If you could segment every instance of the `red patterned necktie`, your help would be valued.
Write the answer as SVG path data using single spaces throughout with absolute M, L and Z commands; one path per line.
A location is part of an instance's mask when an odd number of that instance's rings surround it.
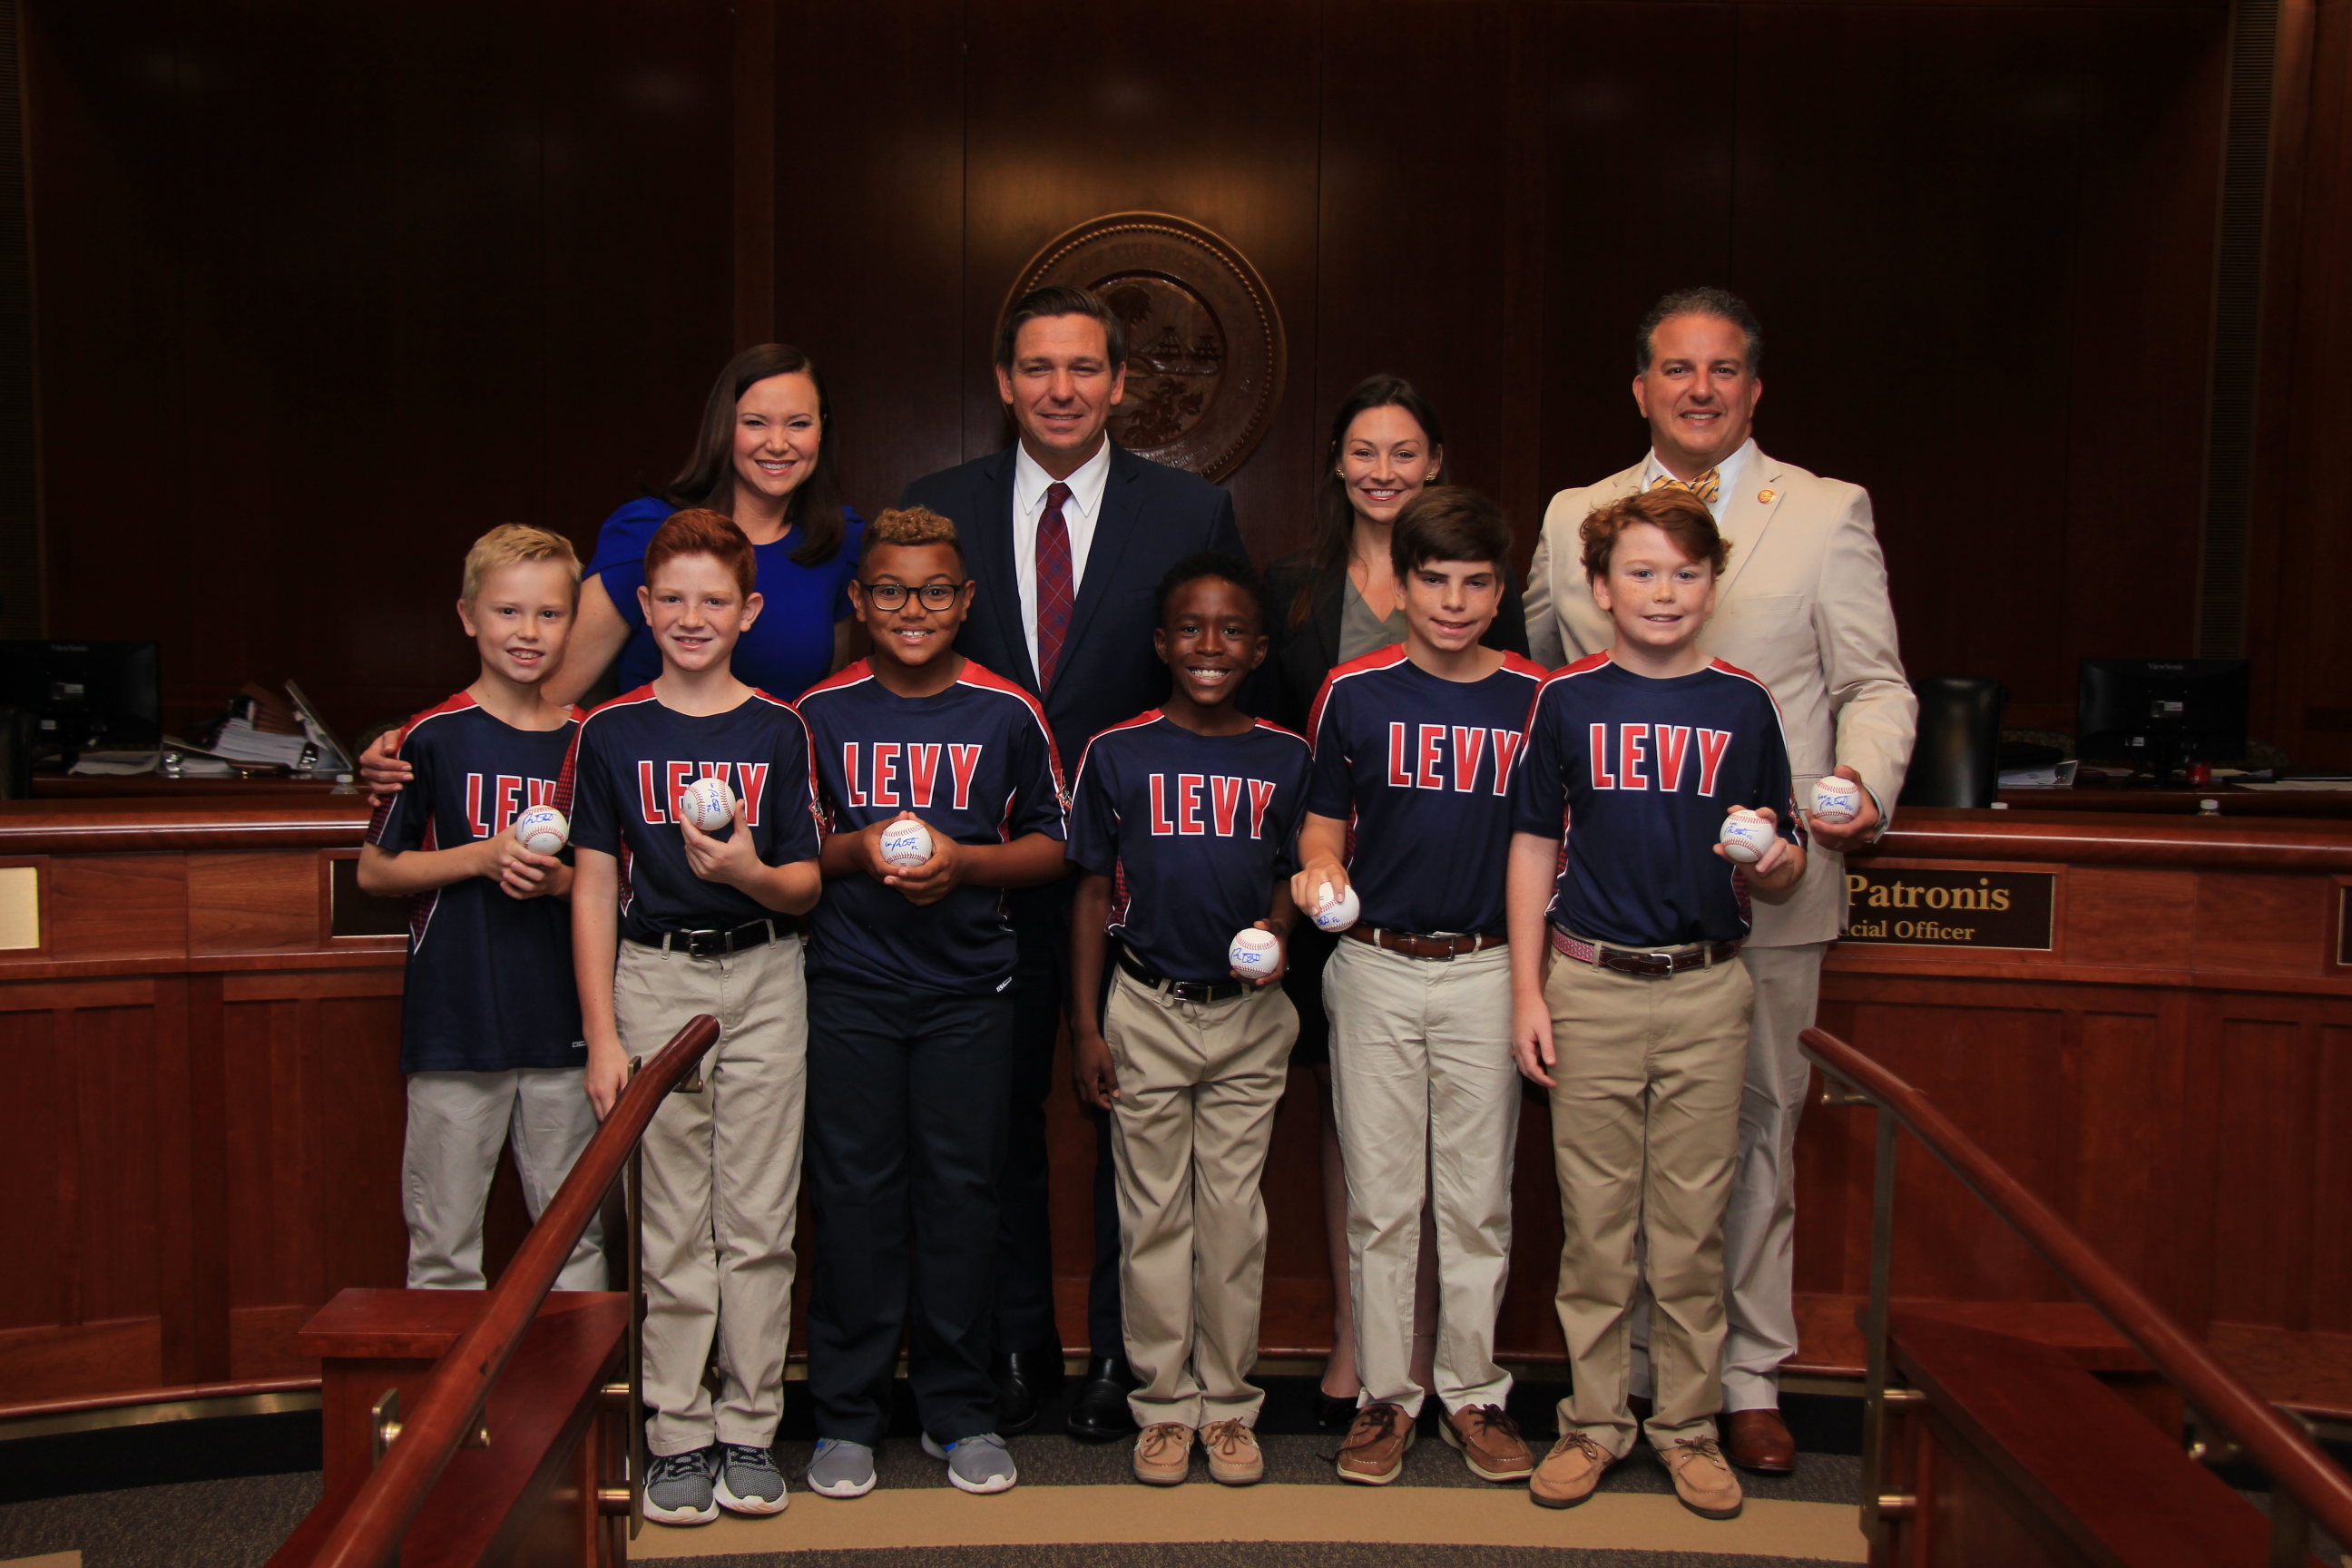
M 1063 508 L 1073 494 L 1068 485 L 1056 481 L 1047 488 L 1045 507 L 1040 520 L 1035 546 L 1038 674 L 1041 693 L 1051 687 L 1072 616 L 1074 603 L 1074 582 L 1070 542 Z

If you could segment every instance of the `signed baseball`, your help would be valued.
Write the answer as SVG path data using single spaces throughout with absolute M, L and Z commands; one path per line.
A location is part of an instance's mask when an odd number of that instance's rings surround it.
M 563 815 L 552 806 L 540 805 L 526 809 L 514 819 L 513 826 L 517 840 L 526 850 L 541 855 L 553 855 L 568 842 L 568 824 Z
M 1234 970 L 1244 973 L 1270 973 L 1276 966 L 1280 943 L 1271 932 L 1253 928 L 1237 932 L 1229 950 L 1229 960 Z
M 1727 858 L 1742 864 L 1750 864 L 1759 860 L 1769 848 L 1775 833 L 1774 827 L 1754 813 L 1742 809 L 1727 816 L 1719 836 Z
M 1315 924 L 1323 931 L 1336 933 L 1346 930 L 1356 922 L 1360 913 L 1360 901 L 1351 885 L 1334 899 L 1331 884 L 1326 882 L 1319 887 L 1317 908 L 1311 916 Z
M 725 828 L 733 819 L 734 800 L 727 787 L 713 777 L 704 776 L 693 780 L 681 790 L 677 804 L 678 814 L 682 820 L 690 822 L 706 834 L 715 834 Z
M 1825 775 L 1816 780 L 1812 787 L 1812 817 L 1822 824 L 1840 825 L 1853 821 L 1860 813 L 1863 789 L 1859 784 L 1837 775 Z
M 887 825 L 879 837 L 879 851 L 882 860 L 888 865 L 911 868 L 927 862 L 933 855 L 933 838 L 923 822 L 910 818 L 901 818 Z

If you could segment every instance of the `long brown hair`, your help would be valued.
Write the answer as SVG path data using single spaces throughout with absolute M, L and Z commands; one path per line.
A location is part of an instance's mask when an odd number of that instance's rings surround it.
M 1433 405 L 1408 380 L 1392 374 L 1378 374 L 1360 381 L 1341 403 L 1335 414 L 1315 502 L 1315 535 L 1308 548 L 1309 570 L 1305 575 L 1287 614 L 1292 630 L 1303 628 L 1312 617 L 1312 601 L 1317 585 L 1348 565 L 1355 510 L 1338 470 L 1348 431 L 1355 418 L 1370 408 L 1399 406 L 1416 421 L 1433 450 L 1444 445 L 1443 423 Z
M 791 552 L 791 560 L 803 567 L 822 564 L 837 555 L 845 534 L 836 458 L 837 443 L 829 396 L 818 366 L 803 351 L 785 343 L 764 343 L 739 353 L 719 373 L 707 402 L 692 456 L 677 476 L 656 494 L 677 510 L 705 509 L 731 517 L 736 475 L 732 458 L 737 403 L 753 384 L 775 375 L 807 374 L 817 390 L 821 443 L 810 475 L 788 498 L 784 516 L 786 527 L 799 527 L 803 542 Z

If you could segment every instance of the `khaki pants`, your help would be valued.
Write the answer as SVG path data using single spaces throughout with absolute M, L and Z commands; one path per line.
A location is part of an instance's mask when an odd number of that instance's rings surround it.
M 434 1071 L 408 1074 L 406 1126 L 402 1173 L 403 1208 L 410 1239 L 406 1283 L 410 1289 L 483 1289 L 483 1214 L 500 1150 L 510 1139 L 528 1214 L 535 1223 L 596 1130 L 596 1117 L 585 1092 L 583 1068 L 517 1068 L 498 1072 Z M 554 1285 L 563 1290 L 603 1290 L 607 1285 L 601 1244 L 601 1219 L 593 1216 Z
M 1509 949 L 1502 945 L 1448 960 L 1421 960 L 1343 938 L 1323 972 L 1330 1031 L 1333 1095 L 1348 1189 L 1350 1267 L 1363 1403 L 1392 1401 L 1417 1416 L 1425 1393 L 1410 1374 L 1422 1210 L 1431 1198 L 1439 1264 L 1439 1322 L 1433 1370 L 1434 1390 L 1447 1412 L 1505 1402 L 1512 1382 L 1493 1359 L 1494 1326 L 1507 1279 L 1510 1240 L 1510 1183 L 1519 1112 L 1519 1079 L 1510 1050 Z
M 1103 1026 L 1120 1091 L 1111 1112 L 1120 1227 L 1120 1286 L 1126 1352 L 1139 1385 L 1129 1398 L 1139 1425 L 1174 1422 L 1194 1428 L 1232 1418 L 1253 1424 L 1265 1395 L 1245 1379 L 1256 1362 L 1266 1232 L 1261 1182 L 1297 1022 L 1296 1008 L 1277 985 L 1213 1004 L 1181 1003 L 1120 972 L 1110 995 Z
M 1739 1141 L 1739 1110 L 1753 989 L 1747 970 L 1734 962 L 1656 978 L 1633 975 L 1553 955 L 1545 986 L 1558 1058 L 1551 1100 L 1555 1162 L 1565 1230 L 1556 1303 L 1570 1357 L 1572 1393 L 1559 1407 L 1561 1432 L 1580 1431 L 1614 1457 L 1627 1453 L 1635 1436 L 1630 1407 L 1633 1307 L 1644 1268 L 1652 1299 L 1650 1355 L 1656 1396 L 1645 1433 L 1661 1452 L 1679 1438 L 1716 1436 L 1714 1415 L 1720 1410 L 1725 1333 L 1723 1224 Z
M 1780 1368 L 1800 1348 L 1793 1303 L 1795 1143 L 1811 1076 L 1797 1037 L 1814 1023 L 1825 942 L 1781 948 L 1742 947 L 1740 958 L 1756 989 L 1739 1121 L 1739 1154 L 1724 1226 L 1727 1313 L 1724 1384 L 1726 1410 L 1778 1407 Z M 1648 1398 L 1652 1379 L 1647 1356 L 1649 1307 L 1645 1293 L 1634 1317 L 1633 1394 Z
M 614 983 L 618 1032 L 627 1053 L 649 1058 L 693 1016 L 708 1012 L 720 1023 L 720 1038 L 702 1060 L 700 1092 L 666 1096 L 644 1140 L 643 1263 L 646 1300 L 643 1368 L 650 1446 L 656 1456 L 691 1452 L 713 1442 L 771 1447 L 781 1414 L 794 1257 L 793 1247 L 801 1165 L 807 1038 L 801 942 L 787 933 L 775 942 L 725 957 L 700 958 L 622 942 Z M 715 1401 L 702 1381 L 715 1345 L 722 1385 Z

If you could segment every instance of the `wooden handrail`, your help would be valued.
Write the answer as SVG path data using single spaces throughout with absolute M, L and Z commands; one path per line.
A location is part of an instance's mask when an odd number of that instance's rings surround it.
M 720 1030 L 712 1016 L 693 1017 L 634 1078 L 489 1293 L 482 1314 L 443 1358 L 383 1458 L 356 1494 L 310 1563 L 317 1568 L 377 1568 L 387 1562 L 432 1488 L 464 1439 L 477 1429 L 491 1387 L 513 1353 L 573 1248 L 666 1095 L 717 1041 Z
M 2063 1218 L 1978 1146 L 1919 1090 L 1846 1043 L 1817 1027 L 1800 1035 L 1804 1052 L 1830 1077 L 1862 1093 L 1885 1114 L 1892 1114 L 2145 1355 L 2201 1415 L 2235 1438 L 2271 1477 L 2302 1502 L 2319 1524 L 2338 1540 L 2352 1540 L 2352 1480 L 2275 1410 L 2250 1392 L 2168 1313 L 2097 1254 Z

